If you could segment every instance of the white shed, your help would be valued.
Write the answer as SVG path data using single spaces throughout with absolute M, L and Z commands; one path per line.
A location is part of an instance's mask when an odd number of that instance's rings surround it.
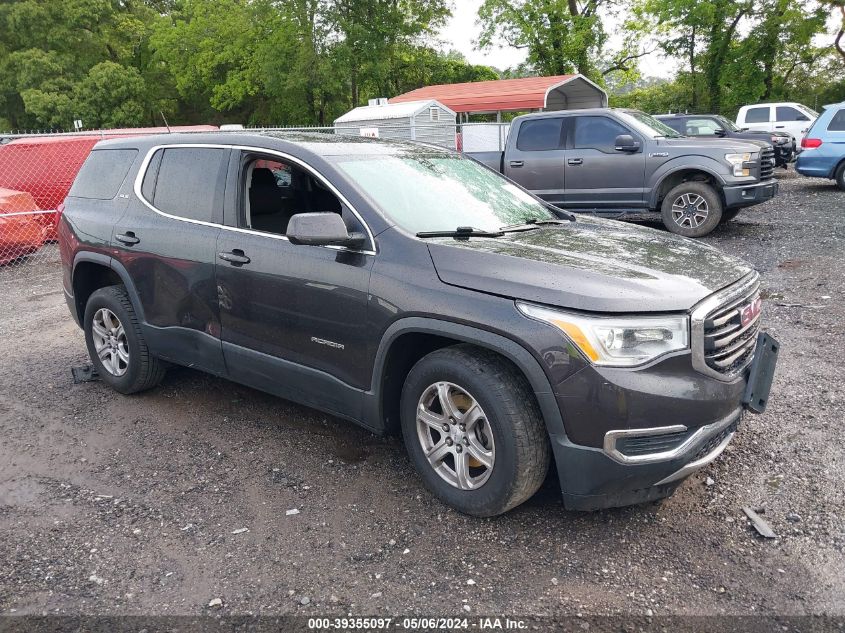
M 456 149 L 456 113 L 435 100 L 421 100 L 392 104 L 380 99 L 371 101 L 369 106 L 357 107 L 334 121 L 335 134 L 411 140 L 435 144 L 452 149 Z

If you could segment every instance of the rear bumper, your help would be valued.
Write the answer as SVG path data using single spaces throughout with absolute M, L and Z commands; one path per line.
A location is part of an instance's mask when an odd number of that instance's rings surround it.
M 821 155 L 818 150 L 803 151 L 797 159 L 795 167 L 797 172 L 802 175 L 809 177 L 832 179 L 834 169 L 842 157 L 837 158 Z
M 735 433 L 742 416 L 742 409 L 738 408 L 727 416 L 699 429 L 692 441 L 685 442 L 681 450 L 667 453 L 668 457 L 659 460 L 625 461 L 607 450 L 574 444 L 564 437 L 551 439 L 566 509 L 587 511 L 623 506 L 657 500 L 670 496 L 684 479 L 713 461 L 725 450 Z
M 764 202 L 771 199 L 778 193 L 779 185 L 773 178 L 762 182 L 748 185 L 730 186 L 725 186 L 723 190 L 724 191 L 725 203 L 726 208 L 738 208 L 750 206 Z

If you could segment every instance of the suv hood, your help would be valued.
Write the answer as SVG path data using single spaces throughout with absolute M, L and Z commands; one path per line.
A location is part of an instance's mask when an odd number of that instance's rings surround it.
M 747 264 L 702 243 L 650 229 L 608 220 L 581 217 L 569 224 L 510 233 L 498 238 L 473 238 L 463 241 L 446 238 L 427 241 L 434 266 L 441 281 L 447 284 L 515 299 L 592 312 L 652 312 L 685 311 L 709 295 L 736 281 L 753 271 Z

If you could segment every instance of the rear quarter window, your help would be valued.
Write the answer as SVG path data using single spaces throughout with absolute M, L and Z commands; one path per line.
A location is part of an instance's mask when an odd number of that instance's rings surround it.
M 838 111 L 832 118 L 828 126 L 828 131 L 845 132 L 845 108 Z
M 115 198 L 129 171 L 138 153 L 136 149 L 116 149 L 112 150 L 95 150 L 90 153 L 76 177 L 68 195 L 72 197 L 92 199 L 108 200 Z

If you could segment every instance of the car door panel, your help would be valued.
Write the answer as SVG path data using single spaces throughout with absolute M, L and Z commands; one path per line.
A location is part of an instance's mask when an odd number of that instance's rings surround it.
M 608 117 L 597 115 L 572 117 L 566 153 L 567 179 L 565 206 L 572 208 L 596 209 L 637 208 L 644 206 L 645 194 L 645 158 L 640 137 L 617 121 Z M 635 152 L 622 152 L 615 150 L 615 137 L 621 134 L 630 134 L 641 143 L 640 151 Z
M 216 277 L 224 356 L 231 376 L 235 379 L 283 397 L 356 419 L 360 418 L 364 388 L 369 384 L 370 372 L 366 365 L 367 353 L 366 311 L 369 280 L 374 257 L 371 251 L 361 252 L 329 247 L 294 245 L 283 236 L 254 230 L 241 226 L 228 226 L 220 233 L 217 243 L 218 262 Z M 241 224 L 242 211 L 227 208 L 227 224 Z M 351 229 L 360 230 L 350 210 L 344 207 L 342 213 Z M 233 252 L 249 261 L 230 261 Z M 241 196 L 235 196 L 234 202 L 240 205 Z M 240 182 L 240 176 L 234 176 L 234 182 Z
M 149 185 L 147 193 L 152 199 L 136 198 L 115 226 L 114 254 L 134 281 L 149 333 L 148 337 L 158 356 L 188 366 L 196 366 L 213 373 L 224 374 L 225 370 L 220 342 L 220 322 L 215 279 L 216 256 L 215 252 L 219 226 L 213 223 L 215 212 L 222 216 L 222 196 L 229 150 L 218 149 L 216 154 L 197 154 L 187 157 L 188 173 L 193 169 L 203 173 L 196 178 L 213 189 L 207 192 L 208 204 L 204 209 L 210 211 L 207 222 L 165 212 L 155 206 L 154 183 Z M 184 195 L 173 200 L 182 208 L 166 207 L 171 211 L 193 215 L 191 208 L 201 204 L 182 174 L 172 177 L 181 183 Z M 150 176 L 154 182 L 160 175 Z M 180 149 L 159 151 L 186 151 Z
M 564 117 L 545 117 L 526 121 L 521 124 L 516 141 L 508 150 L 504 166 L 504 174 L 539 197 L 554 204 L 560 204 L 564 201 L 565 179 L 565 151 L 563 145 L 563 129 Z

